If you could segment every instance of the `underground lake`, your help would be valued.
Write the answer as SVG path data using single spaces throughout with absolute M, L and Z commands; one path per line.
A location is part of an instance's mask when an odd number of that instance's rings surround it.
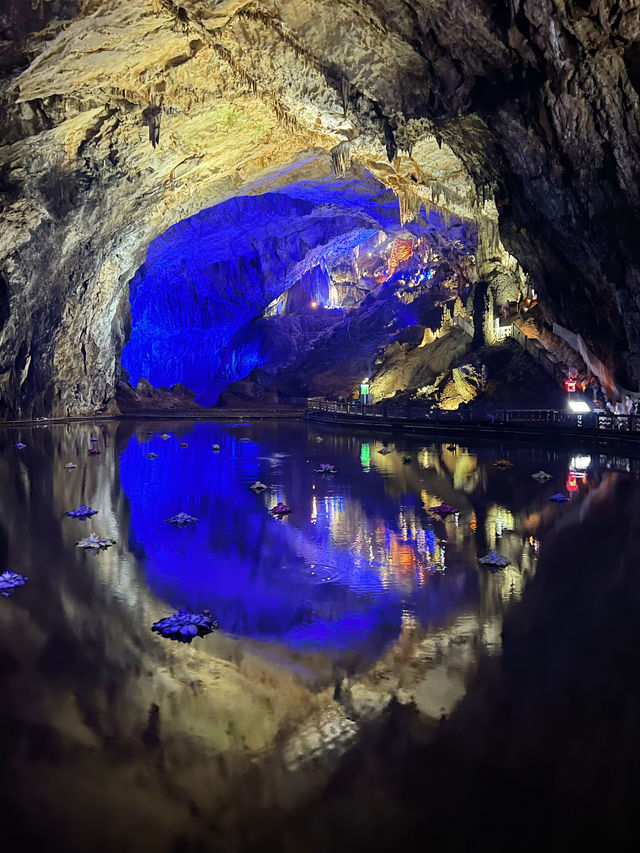
M 470 850 L 481 824 L 481 849 L 515 843 L 524 824 L 530 826 L 518 849 L 534 849 L 552 835 L 551 850 L 567 840 L 610 833 L 613 821 L 627 838 L 626 805 L 636 790 L 640 733 L 633 723 L 635 658 L 630 638 L 637 634 L 640 460 L 586 449 L 561 451 L 513 442 L 454 442 L 328 427 L 301 421 L 103 421 L 4 428 L 0 434 L 2 565 L 27 579 L 0 599 L 3 803 L 14 817 L 1 825 L 5 850 L 33 844 L 47 850 L 196 851 L 391 849 L 419 838 L 452 850 Z M 210 613 L 218 628 L 177 643 L 150 628 L 179 609 Z M 93 550 L 76 547 L 93 532 L 113 544 Z M 496 551 L 509 562 L 506 566 L 479 562 Z M 66 515 L 77 507 L 96 511 L 85 519 Z M 291 512 L 274 515 L 271 510 L 282 502 Z M 169 523 L 181 511 L 192 523 Z M 369 809 L 380 802 L 374 825 Z

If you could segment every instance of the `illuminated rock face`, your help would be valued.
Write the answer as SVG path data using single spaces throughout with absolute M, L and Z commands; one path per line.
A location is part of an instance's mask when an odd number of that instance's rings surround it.
M 347 258 L 353 267 L 354 250 L 376 234 L 389 248 L 388 273 L 400 275 L 396 254 L 401 247 L 405 263 L 412 255 L 411 231 L 444 253 L 454 241 L 463 255 L 475 252 L 475 229 L 459 225 L 448 230 L 441 215 L 421 216 L 402 229 L 396 197 L 375 180 L 364 175 L 356 181 L 335 180 L 287 186 L 286 192 L 232 199 L 175 225 L 151 243 L 145 262 L 130 283 L 132 330 L 121 359 L 134 387 L 142 376 L 156 386 L 182 383 L 196 391 L 198 403 L 215 404 L 219 392 L 235 380 L 245 378 L 254 368 L 266 365 L 275 370 L 305 348 L 324 329 L 343 319 L 341 311 L 313 313 L 312 308 L 340 308 L 353 302 L 350 287 L 332 285 L 332 267 Z M 255 322 L 274 299 L 282 295 L 285 313 L 301 315 L 298 320 Z M 360 298 L 378 283 L 375 278 L 362 278 Z M 387 264 L 382 254 L 378 266 Z
M 419 0 L 404 4 L 381 0 L 357 7 L 332 0 L 251 3 L 184 0 L 180 6 L 155 0 L 104 0 L 92 3 L 41 3 L 33 13 L 14 2 L 2 16 L 0 159 L 3 225 L 0 241 L 0 410 L 4 415 L 79 414 L 106 408 L 113 396 L 120 353 L 130 327 L 127 285 L 143 261 L 148 244 L 174 224 L 233 196 L 270 192 L 298 181 L 313 182 L 357 162 L 397 194 L 402 219 L 407 222 L 423 202 L 479 222 L 481 232 L 480 266 L 501 256 L 500 240 L 529 274 L 553 318 L 580 334 L 629 386 L 640 378 L 640 262 L 635 224 L 640 210 L 638 99 L 640 25 L 635 2 L 528 0 L 499 5 L 487 0 L 453 0 L 445 5 Z

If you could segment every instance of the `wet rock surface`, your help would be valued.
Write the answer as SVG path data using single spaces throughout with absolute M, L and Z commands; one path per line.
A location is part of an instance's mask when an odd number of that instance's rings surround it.
M 634 1 L 517 0 L 508 6 L 483 0 L 453 0 L 447 5 L 389 0 L 346 6 L 333 0 L 255 5 L 187 0 L 180 6 L 147 0 L 133 10 L 124 0 L 95 4 L 45 3 L 32 14 L 12 2 L 3 15 L 1 149 L 3 227 L 0 242 L 0 409 L 5 415 L 80 414 L 105 408 L 114 396 L 120 352 L 131 330 L 127 288 L 152 239 L 178 221 L 231 196 L 284 188 L 294 180 L 314 181 L 358 162 L 397 195 L 402 220 L 409 220 L 421 202 L 480 223 L 479 266 L 500 254 L 500 240 L 531 277 L 553 317 L 580 334 L 627 387 L 636 386 L 640 375 L 640 251 L 635 231 L 640 206 L 638 102 L 640 18 Z

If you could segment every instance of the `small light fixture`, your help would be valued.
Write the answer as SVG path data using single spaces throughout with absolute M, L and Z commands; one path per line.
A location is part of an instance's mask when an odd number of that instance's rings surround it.
M 583 414 L 590 413 L 591 409 L 587 403 L 583 401 L 574 401 L 572 400 L 568 402 L 569 409 L 574 413 L 579 414 Z
M 316 309 L 318 306 L 318 302 L 316 301 L 312 301 L 311 304 L 311 308 Z

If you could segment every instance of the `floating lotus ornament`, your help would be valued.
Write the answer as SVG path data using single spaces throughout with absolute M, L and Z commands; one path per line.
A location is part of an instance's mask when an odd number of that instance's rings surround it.
M 198 520 L 197 518 L 183 512 L 180 512 L 175 515 L 165 520 L 167 524 L 168 523 L 176 525 L 180 527 L 184 527 L 185 525 L 197 522 Z
M 313 440 L 317 443 L 321 443 L 323 440 L 323 438 L 319 436 L 318 436 Z
M 503 470 L 512 467 L 512 463 L 506 459 L 499 459 L 494 461 L 494 466 L 498 468 Z
M 383 448 L 379 450 L 378 453 L 382 455 L 388 455 L 391 451 L 386 448 Z
M 77 466 L 76 464 L 72 462 L 69 462 L 65 464 L 64 468 L 69 470 L 77 468 Z
M 220 450 L 220 445 L 218 444 L 213 444 L 212 449 L 215 452 L 219 452 Z
M 337 469 L 332 465 L 328 463 L 321 463 L 319 468 L 315 470 L 317 473 L 328 474 L 333 474 L 337 473 Z
M 541 470 L 531 475 L 531 477 L 539 483 L 542 483 L 550 479 L 551 479 L 551 475 L 542 470 Z
M 66 512 L 66 515 L 74 518 L 81 519 L 85 519 L 94 515 L 99 511 L 94 509 L 89 506 L 82 504 L 77 508 Z
M 549 500 L 557 503 L 561 503 L 568 502 L 569 498 L 565 494 L 558 492 L 550 497 Z
M 151 630 L 166 638 L 189 644 L 196 636 L 204 637 L 220 626 L 207 609 L 199 613 L 191 612 L 183 608 L 171 616 L 162 619 L 152 625 Z
M 28 578 L 18 573 L 8 570 L 0 573 L 0 595 L 6 598 L 10 597 L 17 588 L 25 585 Z
M 249 442 L 252 440 L 248 437 L 242 437 L 238 440 L 241 442 Z
M 163 433 L 161 436 L 162 439 L 164 440 L 168 440 L 170 437 L 170 435 L 166 433 Z
M 102 454 L 101 453 L 100 449 L 94 446 L 90 448 L 89 447 L 88 454 L 93 456 L 98 455 Z
M 267 489 L 267 486 L 261 482 L 259 481 L 255 481 L 250 487 L 251 490 L 256 494 L 261 492 Z
M 19 450 L 20 450 L 24 449 L 27 445 L 19 441 L 15 444 L 15 448 Z
M 510 562 L 507 558 L 493 551 L 479 559 L 479 563 L 484 566 L 496 569 L 501 569 L 506 567 Z
M 451 444 L 446 447 L 446 448 L 448 451 L 452 451 L 452 452 L 456 451 L 457 447 L 455 446 L 457 445 Z
M 76 543 L 76 547 L 83 549 L 94 550 L 101 550 L 106 549 L 115 544 L 115 540 L 110 538 L 100 537 L 96 533 L 91 533 L 89 537 L 82 539 Z
M 275 516 L 273 517 L 281 518 L 286 515 L 291 513 L 291 509 L 285 503 L 279 502 L 275 507 L 271 508 L 270 512 Z
M 182 448 L 186 448 L 188 447 L 188 443 L 186 442 L 181 442 L 179 446 Z
M 408 456 L 406 455 L 402 457 L 402 462 L 404 465 L 408 465 L 411 464 L 412 460 L 411 456 Z
M 159 457 L 159 454 L 158 454 L 154 452 L 151 452 L 146 454 L 146 458 L 151 459 L 155 459 Z
M 98 437 L 96 436 L 91 436 L 90 439 L 91 442 L 98 442 Z
M 458 512 L 458 509 L 444 502 L 439 505 L 435 506 L 429 508 L 431 512 L 439 516 L 443 519 Z

